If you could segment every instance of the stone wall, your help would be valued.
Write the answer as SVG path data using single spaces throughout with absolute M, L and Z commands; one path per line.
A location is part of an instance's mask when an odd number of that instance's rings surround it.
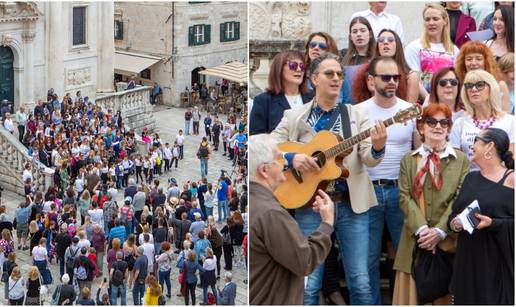
M 46 191 L 53 183 L 53 178 L 54 170 L 46 167 L 42 164 L 38 162 L 34 163 L 32 158 L 28 154 L 27 149 L 20 143 L 16 137 L 8 132 L 2 127 L 0 130 L 0 185 L 5 189 L 24 196 L 24 184 L 22 181 L 22 174 L 26 163 L 33 163 L 32 172 L 34 181 L 40 191 Z
M 153 117 L 153 107 L 150 103 L 150 94 L 153 87 L 147 86 L 143 86 L 132 89 L 107 95 L 96 99 L 96 103 L 106 110 L 111 109 L 114 113 L 120 110 L 122 115 L 125 120 L 126 128 L 133 129 L 136 133 L 140 133 L 145 128 L 151 131 L 155 129 L 155 121 Z

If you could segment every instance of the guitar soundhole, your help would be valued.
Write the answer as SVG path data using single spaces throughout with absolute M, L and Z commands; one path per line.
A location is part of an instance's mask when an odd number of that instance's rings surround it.
M 321 168 L 325 165 L 326 161 L 326 157 L 325 156 L 322 152 L 318 151 L 312 154 L 312 158 L 313 157 L 318 159 L 316 160 L 319 167 Z

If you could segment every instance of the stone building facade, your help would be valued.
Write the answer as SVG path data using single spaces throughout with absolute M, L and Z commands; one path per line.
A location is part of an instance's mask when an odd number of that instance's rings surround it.
M 113 25 L 113 2 L 1 2 L 0 10 L 0 100 L 6 99 L 14 102 L 15 110 L 21 103 L 32 107 L 37 99 L 46 99 L 47 89 L 52 88 L 61 96 L 66 92 L 74 93 L 80 90 L 84 96 L 95 97 L 97 92 L 108 92 L 113 90 L 113 57 L 114 45 L 112 37 L 105 37 L 104 32 L 112 33 Z
M 116 59 L 115 70 L 116 78 L 125 82 L 130 76 L 135 76 L 138 82 L 144 85 L 151 85 L 156 81 L 163 89 L 163 102 L 168 105 L 180 106 L 180 94 L 186 87 L 191 88 L 194 82 L 213 84 L 218 78 L 199 75 L 200 70 L 233 61 L 247 62 L 248 55 L 247 16 L 248 2 L 236 2 L 222 1 L 220 2 L 116 2 L 114 10 Z M 120 54 L 134 57 L 131 65 L 121 58 Z
M 368 9 L 368 3 L 364 1 L 345 2 L 341 1 L 331 1 L 309 2 L 305 1 L 289 2 L 279 2 L 269 1 L 267 2 L 250 2 L 249 9 L 250 69 L 251 73 L 250 84 L 250 93 L 252 97 L 263 91 L 267 84 L 267 76 L 269 71 L 270 61 L 277 52 L 292 48 L 303 50 L 304 41 L 310 33 L 320 31 L 329 32 L 337 42 L 339 50 L 348 46 L 349 23 L 351 15 L 356 12 Z M 404 30 L 405 44 L 417 39 L 423 32 L 423 23 L 422 12 L 426 2 L 409 1 L 397 2 L 392 1 L 387 4 L 386 11 L 400 17 L 402 21 Z

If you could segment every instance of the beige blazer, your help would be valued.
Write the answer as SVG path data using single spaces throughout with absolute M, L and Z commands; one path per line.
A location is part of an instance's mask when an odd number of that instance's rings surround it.
M 353 211 L 358 214 L 365 212 L 371 207 L 377 205 L 377 201 L 373 186 L 367 171 L 366 167 L 373 167 L 380 163 L 383 158 L 374 159 L 372 155 L 372 145 L 369 137 L 353 147 L 353 152 L 344 159 L 343 163 L 345 167 L 349 169 L 350 174 L 347 182 L 349 189 L 351 204 Z M 301 106 L 291 109 L 285 111 L 282 120 L 271 134 L 275 140 L 279 143 L 290 141 L 305 143 L 309 143 L 317 133 L 306 123 L 311 110 L 315 102 L 313 100 Z M 360 132 L 370 128 L 370 125 L 367 111 L 351 105 L 347 105 L 349 115 L 351 124 L 351 132 L 353 136 Z

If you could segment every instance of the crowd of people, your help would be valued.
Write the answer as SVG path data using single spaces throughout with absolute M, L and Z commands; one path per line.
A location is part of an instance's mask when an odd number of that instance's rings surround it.
M 272 60 L 265 92 L 255 97 L 250 114 L 250 213 L 252 217 L 250 251 L 250 304 L 360 305 L 395 304 L 514 304 L 514 115 L 514 2 L 456 2 L 427 3 L 421 13 L 424 27 L 419 39 L 405 43 L 402 19 L 386 10 L 387 2 L 368 2 L 369 10 L 354 13 L 350 19 L 348 47 L 340 51 L 330 33 L 316 32 L 309 35 L 302 50 L 288 50 L 276 54 Z M 321 130 L 329 130 L 345 139 L 369 129 L 370 138 L 360 141 L 351 151 L 339 155 L 348 174 L 331 181 L 309 204 L 287 213 L 274 195 L 285 180 L 302 181 L 303 173 L 320 171 L 325 165 L 318 153 L 280 152 L 275 144 L 290 142 L 310 143 Z M 421 109 L 420 117 L 386 127 L 388 119 L 418 104 Z M 468 33 L 479 29 L 492 29 L 486 40 L 473 40 Z M 479 207 L 469 216 L 472 226 L 465 225 L 461 217 L 477 200 Z M 311 144 L 304 148 L 318 147 L 329 158 L 334 152 L 320 144 Z M 389 280 L 389 289 L 382 290 L 380 267 L 387 267 L 382 276 Z M 285 177 L 284 169 L 294 175 Z
M 125 128 L 125 122 L 120 111 L 104 110 L 79 92 L 73 98 L 68 93 L 61 99 L 51 88 L 46 103 L 40 100 L 33 110 L 26 110 L 22 105 L 15 115 L 19 140 L 26 146 L 34 161 L 26 164 L 21 178 L 24 184 L 25 196 L 13 214 L 8 214 L 5 205 L 1 206 L 0 239 L 0 265 L 5 286 L 5 299 L 11 305 L 38 305 L 44 301 L 54 305 L 120 305 L 166 305 L 173 295 L 184 296 L 185 304 L 196 304 L 195 287 L 203 288 L 203 304 L 235 305 L 236 284 L 231 273 L 235 265 L 246 271 L 247 257 L 247 188 L 245 180 L 246 169 L 238 153 L 246 151 L 246 140 L 238 136 L 245 135 L 246 123 L 232 115 L 224 127 L 214 113 L 214 124 L 219 130 L 207 126 L 205 139 L 213 142 L 214 150 L 218 151 L 219 139 L 223 138 L 224 154 L 237 165 L 235 174 L 222 173 L 216 183 L 208 180 L 208 165 L 199 176 L 192 174 L 187 182 L 179 182 L 171 176 L 184 156 L 196 154 L 184 151 L 185 135 L 181 129 L 173 142 L 164 142 L 158 134 L 142 129 L 141 140 L 145 145 L 145 152 L 138 152 L 135 133 Z M 33 179 L 33 169 L 42 164 L 55 170 L 52 184 L 43 191 Z M 27 276 L 21 276 L 21 264 L 17 260 L 19 253 L 28 253 L 33 259 Z M 11 115 L 6 111 L 3 126 L 12 133 L 17 134 L 10 127 Z M 59 267 L 59 278 L 53 277 L 50 268 L 53 264 Z M 175 282 L 171 277 L 172 270 L 176 270 L 180 277 Z M 128 291 L 132 292 L 133 302 L 126 301 Z M 100 283 L 95 296 L 92 287 Z M 221 271 L 222 258 L 225 265 Z M 189 134 L 189 125 L 184 128 Z

